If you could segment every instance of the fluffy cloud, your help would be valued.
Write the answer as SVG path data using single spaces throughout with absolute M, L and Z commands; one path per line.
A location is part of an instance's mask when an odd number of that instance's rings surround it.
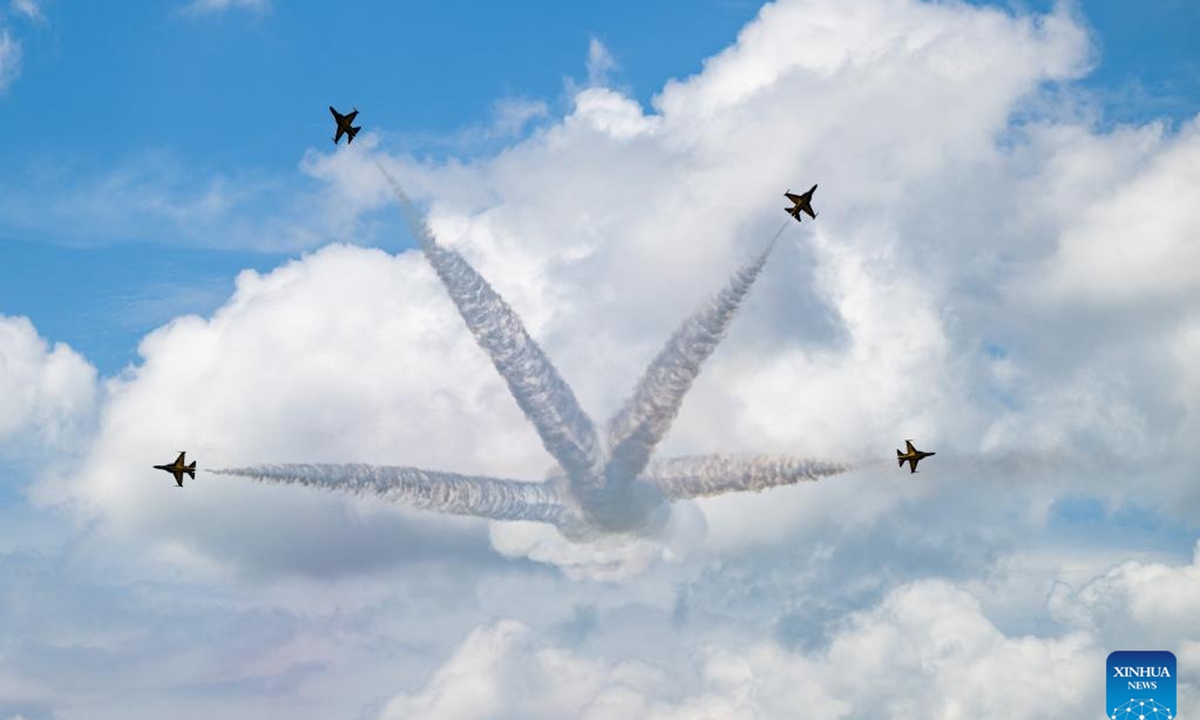
M 239 276 L 234 297 L 209 320 L 183 316 L 146 337 L 139 348 L 144 363 L 108 384 L 99 437 L 89 458 L 86 481 L 46 479 L 40 496 L 52 502 L 74 497 L 74 507 L 85 516 L 99 515 L 118 536 L 136 538 L 149 534 L 164 551 L 173 543 L 195 544 L 218 559 L 237 558 L 291 567 L 298 560 L 308 571 L 338 573 L 369 567 L 399 554 L 407 558 L 437 544 L 416 538 L 459 527 L 457 543 L 469 543 L 483 531 L 461 521 L 414 514 L 406 522 L 370 503 L 348 515 L 336 501 L 306 493 L 289 493 L 291 501 L 240 480 L 200 474 L 188 487 L 188 502 L 147 462 L 186 448 L 203 468 L 236 465 L 273 457 L 288 461 L 303 457 L 315 461 L 362 461 L 395 464 L 443 465 L 451 457 L 454 469 L 520 475 L 547 467 L 536 441 L 468 336 L 457 331 L 452 309 L 438 302 L 432 274 L 414 254 L 393 257 L 376 250 L 334 246 L 263 276 L 248 270 Z M 334 537 L 359 538 L 340 550 L 295 544 L 286 539 L 297 517 L 309 517 L 311 539 L 320 546 Z M 204 517 L 219 509 L 230 525 L 216 527 Z M 335 560 L 341 551 L 357 559 L 348 565 Z M 445 364 L 458 369 L 456 375 L 442 372 Z
M 1050 598 L 1049 607 L 1062 622 L 1104 635 L 1126 646 L 1154 646 L 1185 653 L 1200 640 L 1200 608 L 1194 600 L 1200 590 L 1200 543 L 1191 563 L 1177 566 L 1161 563 L 1130 560 L 1118 565 L 1074 591 L 1066 584 L 1057 584 Z M 1200 679 L 1193 669 L 1190 673 L 1193 679 Z
M 27 318 L 0 316 L 0 396 L 5 400 L 0 405 L 0 447 L 12 452 L 30 449 L 29 445 L 54 448 L 62 451 L 65 441 L 77 439 L 75 434 L 90 417 L 96 398 L 96 371 L 86 360 L 68 346 L 57 342 L 52 347 L 41 337 Z
M 739 646 L 705 645 L 692 655 L 693 666 L 666 667 L 638 660 L 588 657 L 570 649 L 538 641 L 524 625 L 507 620 L 472 631 L 422 689 L 393 697 L 380 716 L 385 719 L 474 720 L 508 717 L 593 719 L 627 717 L 668 720 L 688 718 L 791 718 L 799 708 L 820 717 L 933 717 L 1074 718 L 1103 705 L 1103 654 L 1083 632 L 1048 638 L 1006 636 L 983 615 L 975 598 L 942 582 L 921 582 L 900 587 L 875 608 L 850 616 L 825 650 L 808 653 L 791 652 L 775 643 L 758 641 Z
M 1102 306 L 1185 299 L 1200 283 L 1200 251 L 1192 240 L 1200 223 L 1200 211 L 1188 203 L 1163 202 L 1167 198 L 1200 193 L 1200 120 L 1187 123 L 1177 134 L 1167 135 L 1160 126 L 1151 126 L 1146 134 L 1150 152 L 1142 154 L 1140 167 L 1133 168 L 1104 194 L 1080 208 L 1063 233 L 1054 255 L 1047 259 L 1044 275 L 1035 278 L 1035 287 L 1050 295 L 1056 295 Z

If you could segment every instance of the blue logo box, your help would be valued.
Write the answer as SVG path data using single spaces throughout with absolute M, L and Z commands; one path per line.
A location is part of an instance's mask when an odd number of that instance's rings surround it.
M 1177 716 L 1176 659 L 1173 653 L 1165 651 L 1116 651 L 1109 655 L 1107 661 L 1107 717 L 1111 720 L 1173 720 Z

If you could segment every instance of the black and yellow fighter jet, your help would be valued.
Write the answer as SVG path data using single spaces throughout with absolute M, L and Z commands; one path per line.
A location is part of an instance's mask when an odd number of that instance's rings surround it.
M 921 459 L 935 455 L 935 452 L 924 452 L 916 449 L 911 440 L 906 440 L 906 448 L 907 452 L 903 453 L 897 448 L 897 452 L 898 466 L 903 467 L 905 462 L 910 462 L 910 474 L 917 472 L 917 465 Z
M 785 192 L 785 197 L 793 203 L 793 207 L 783 209 L 799 222 L 801 222 L 800 212 L 803 211 L 811 217 L 815 219 L 817 215 L 813 210 L 810 203 L 817 186 L 816 184 L 805 193 L 799 195 L 788 192 Z
M 351 144 L 354 138 L 361 127 L 351 126 L 358 113 L 355 107 L 349 114 L 343 115 L 339 113 L 330 105 L 329 109 L 335 119 L 337 126 L 336 134 L 332 139 L 336 145 L 344 133 L 348 136 L 347 141 L 348 145 Z
M 173 464 L 165 465 L 155 465 L 153 469 L 159 469 L 171 473 L 174 477 L 179 487 L 183 487 L 183 474 L 185 473 L 194 480 L 195 478 L 196 461 L 185 465 L 185 451 L 180 451 L 179 455 Z

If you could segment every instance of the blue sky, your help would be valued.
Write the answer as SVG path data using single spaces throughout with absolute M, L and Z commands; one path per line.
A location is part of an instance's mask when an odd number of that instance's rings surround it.
M 351 9 L 276 3 L 264 10 L 232 8 L 196 15 L 162 3 L 126 3 L 114 6 L 47 4 L 44 23 L 30 23 L 10 13 L 8 23 L 25 48 L 20 78 L 0 97 L 3 164 L 0 188 L 33 184 L 43 192 L 72 188 L 82 180 L 116 172 L 152 153 L 187 176 L 176 184 L 183 194 L 216 176 L 267 178 L 288 187 L 308 185 L 296 168 L 307 148 L 324 148 L 331 128 L 326 106 L 359 107 L 361 124 L 421 153 L 447 154 L 442 142 L 464 128 L 491 124 L 496 101 L 509 97 L 543 101 L 557 114 L 566 109 L 565 79 L 585 82 L 588 43 L 593 36 L 606 42 L 621 65 L 619 80 L 645 102 L 665 79 L 698 72 L 700 59 L 728 44 L 757 8 L 751 3 L 719 2 L 610 3 L 578 6 L 554 2 L 496 3 L 449 2 L 410 4 L 374 2 Z M 269 269 L 286 259 L 284 253 L 211 252 L 179 246 L 204 245 L 204 239 L 180 239 L 167 233 L 131 238 L 79 228 L 72 235 L 20 228 L 0 216 L 0 307 L 5 313 L 28 315 L 53 338 L 80 348 L 108 375 L 135 359 L 135 342 L 147 329 L 181 311 L 211 312 L 231 289 L 233 276 L 243 268 Z M 124 298 L 162 297 L 168 284 L 185 291 L 165 297 L 170 313 L 117 312 L 127 320 L 114 326 L 96 317 L 96 307 L 118 309 Z M 243 211 L 270 215 L 280 207 L 269 204 Z M 451 152 L 474 151 L 451 142 Z M 673 35 L 670 43 L 657 42 L 665 31 Z
M 646 106 L 666 80 L 700 72 L 701 59 L 726 46 L 758 9 L 754 3 L 722 0 L 564 4 L 557 2 L 478 3 L 456 0 L 436 3 L 366 3 L 347 10 L 291 2 L 196 13 L 163 3 L 46 4 L 43 21 L 31 21 L 10 10 L 5 23 L 24 48 L 20 75 L 0 98 L 0 188 L 34 187 L 38 194 L 64 192 L 136 165 L 153 180 L 159 163 L 171 167 L 171 185 L 183 196 L 198 192 L 214 178 L 249 179 L 296 190 L 314 185 L 296 169 L 307 148 L 324 149 L 331 129 L 325 106 L 359 107 L 361 124 L 417 155 L 469 157 L 494 146 L 454 142 L 464 129 L 492 124 L 497 102 L 508 97 L 544 102 L 553 117 L 571 109 L 563 81 L 585 82 L 589 39 L 601 39 L 619 66 L 612 79 Z M 65 233 L 61 224 L 22 226 L 0 212 L 0 312 L 27 315 L 52 338 L 79 348 L 108 376 L 135 359 L 135 343 L 146 331 L 180 311 L 205 313 L 220 305 L 241 268 L 270 269 L 290 255 L 247 248 L 205 250 L 206 239 L 147 230 L 132 237 L 82 222 Z M 1193 46 L 1200 10 L 1190 3 L 1159 0 L 1138 5 L 1102 0 L 1081 7 L 1100 40 L 1100 65 L 1083 83 L 1105 107 L 1106 123 L 1189 117 L 1200 100 L 1200 72 Z M 287 211 L 269 194 L 237 211 L 247 216 L 269 216 Z M 145 305 L 159 297 L 170 311 L 152 312 Z M 97 308 L 113 309 L 112 319 L 97 317 Z M 404 247 L 404 241 L 384 239 L 383 247 Z

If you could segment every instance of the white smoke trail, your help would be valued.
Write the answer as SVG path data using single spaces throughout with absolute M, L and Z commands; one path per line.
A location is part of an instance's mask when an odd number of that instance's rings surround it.
M 527 333 L 520 318 L 504 300 L 460 254 L 439 244 L 419 212 L 393 177 L 377 163 L 398 199 L 410 228 L 474 337 L 489 356 L 521 409 L 534 425 L 547 451 L 557 460 L 572 482 L 581 488 L 596 488 L 602 481 L 598 469 L 600 463 L 597 436 L 591 420 L 582 409 L 568 384 L 563 380 L 538 344 Z
M 559 525 L 568 520 L 571 514 L 563 503 L 562 493 L 554 484 L 546 482 L 533 483 L 404 467 L 373 466 L 358 464 L 282 464 L 211 470 L 215 474 L 246 477 L 262 482 L 298 485 L 359 495 L 374 495 L 390 501 L 397 501 L 419 509 L 500 520 L 527 520 Z
M 571 541 L 586 542 L 611 533 L 639 535 L 657 533 L 668 501 L 730 492 L 753 491 L 820 478 L 849 470 L 848 466 L 781 456 L 698 456 L 649 462 L 650 455 L 669 429 L 701 367 L 722 340 L 742 301 L 755 283 L 787 221 L 756 260 L 735 271 L 728 285 L 682 324 L 648 368 L 632 396 L 608 425 L 610 455 L 604 459 L 595 430 L 569 387 L 525 329 L 519 317 L 459 253 L 439 245 L 419 212 L 385 168 L 378 167 L 394 191 L 413 233 L 466 324 L 509 387 L 511 394 L 536 428 L 546 448 L 567 475 L 537 483 L 399 467 L 356 465 L 264 465 L 211 471 L 220 474 L 244 476 L 263 482 L 294 484 L 385 498 L 421 509 L 500 520 L 524 520 L 552 524 Z
M 777 486 L 794 484 L 805 481 L 814 481 L 851 470 L 853 466 L 779 455 L 746 456 L 726 455 L 706 455 L 662 459 L 650 462 L 640 480 L 654 484 L 668 497 L 676 500 L 735 492 L 760 491 Z
M 666 434 L 679 411 L 684 397 L 699 374 L 703 363 L 719 344 L 741 303 L 759 275 L 785 225 L 781 227 L 758 258 L 737 270 L 728 285 L 685 321 L 676 331 L 645 372 L 633 395 L 610 421 L 607 430 L 610 458 L 606 467 L 607 483 L 627 482 L 638 475 L 646 465 L 654 449 Z

